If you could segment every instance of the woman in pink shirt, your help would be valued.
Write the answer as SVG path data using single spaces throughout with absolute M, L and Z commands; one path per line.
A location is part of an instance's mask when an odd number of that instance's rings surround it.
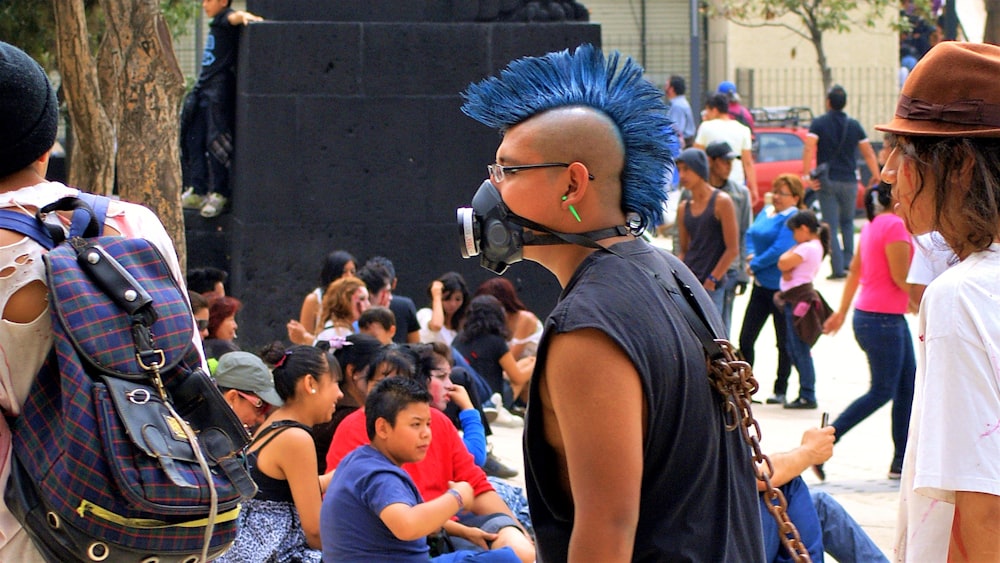
M 901 218 L 893 214 L 890 188 L 887 184 L 868 190 L 866 205 L 871 222 L 861 230 L 860 250 L 852 260 L 839 309 L 824 324 L 824 333 L 835 333 L 842 325 L 859 286 L 860 290 L 853 317 L 853 326 L 856 340 L 868 358 L 871 374 L 870 390 L 854 401 L 833 423 L 838 441 L 847 432 L 892 399 L 892 431 L 894 454 L 888 475 L 889 479 L 900 479 L 913 395 L 916 365 L 912 338 L 904 315 L 907 311 L 909 295 L 906 276 L 913 253 L 912 239 Z

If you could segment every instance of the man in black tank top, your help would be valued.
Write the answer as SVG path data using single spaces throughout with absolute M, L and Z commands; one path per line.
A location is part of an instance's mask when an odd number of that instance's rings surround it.
M 676 161 L 681 185 L 690 191 L 692 198 L 681 202 L 678 208 L 679 244 L 680 252 L 678 256 L 689 268 L 709 294 L 713 304 L 721 315 L 724 311 L 726 292 L 734 287 L 736 282 L 735 275 L 729 272 L 730 267 L 739 254 L 738 225 L 735 213 L 735 206 L 728 194 L 708 184 L 709 165 L 706 153 L 697 147 L 683 150 Z
M 762 561 L 764 556 L 755 482 L 747 452 L 738 432 L 725 432 L 722 400 L 709 386 L 704 349 L 675 303 L 651 275 L 676 273 L 692 290 L 717 334 L 725 330 L 702 285 L 678 259 L 636 237 L 660 212 L 676 142 L 660 96 L 631 59 L 606 58 L 595 48 L 585 44 L 574 51 L 516 60 L 501 75 L 472 86 L 465 92 L 464 113 L 504 133 L 489 176 L 473 200 L 474 220 L 479 220 L 483 236 L 468 255 L 481 253 L 484 266 L 497 272 L 523 258 L 537 262 L 555 275 L 564 290 L 546 325 L 531 386 L 525 438 L 526 478 L 539 562 L 582 561 Z M 501 242 L 503 228 L 514 235 Z

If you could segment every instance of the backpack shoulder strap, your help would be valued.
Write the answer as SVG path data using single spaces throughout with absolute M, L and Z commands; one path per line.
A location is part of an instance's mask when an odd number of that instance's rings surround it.
M 98 231 L 95 235 L 100 235 L 103 231 L 110 198 L 80 191 L 78 198 L 65 198 L 45 208 L 50 210 L 55 209 L 73 209 L 70 227 L 69 238 L 80 236 L 95 236 L 87 233 L 87 228 L 96 223 Z M 54 248 L 63 237 L 54 238 L 52 229 L 48 228 L 41 220 L 39 214 L 34 217 L 8 209 L 0 209 L 0 227 L 9 230 L 19 233 L 30 238 L 48 250 Z M 55 207 L 66 199 L 72 200 L 77 199 L 82 201 L 84 205 L 66 205 Z
M 48 231 L 42 228 L 37 219 L 29 215 L 8 209 L 0 209 L 0 228 L 19 233 L 30 238 L 49 251 L 54 247 L 54 243 Z
M 92 212 L 92 216 L 99 226 L 99 230 L 98 235 L 103 234 L 106 217 L 110 201 L 110 198 L 80 191 L 77 197 L 88 205 Z M 88 225 L 88 220 L 84 215 L 74 211 L 70 229 L 70 238 L 77 236 L 84 236 L 85 229 Z

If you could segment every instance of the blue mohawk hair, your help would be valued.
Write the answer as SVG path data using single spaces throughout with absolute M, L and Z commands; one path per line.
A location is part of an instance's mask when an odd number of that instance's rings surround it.
M 641 230 L 661 216 L 675 156 L 679 150 L 678 141 L 659 89 L 643 78 L 643 69 L 627 56 L 619 69 L 619 52 L 612 52 L 606 60 L 600 49 L 585 43 L 571 53 L 567 50 L 550 53 L 542 57 L 527 57 L 514 61 L 496 77 L 491 77 L 470 86 L 464 93 L 463 113 L 489 127 L 504 131 L 539 113 L 555 108 L 571 106 L 587 106 L 603 112 L 617 125 L 625 150 L 622 177 L 622 207 L 625 212 L 639 214 Z

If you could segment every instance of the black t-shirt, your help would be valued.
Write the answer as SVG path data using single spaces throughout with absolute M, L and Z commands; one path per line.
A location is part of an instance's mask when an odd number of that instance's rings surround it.
M 203 348 L 206 358 L 212 359 L 210 358 L 219 359 L 223 355 L 229 352 L 236 351 L 240 351 L 240 347 L 230 340 L 224 340 L 212 338 L 208 338 L 203 341 Z
M 492 392 L 503 395 L 504 386 L 503 371 L 499 364 L 500 359 L 509 351 L 508 344 L 501 335 L 484 335 L 474 339 L 470 342 L 461 341 L 461 334 L 454 340 L 453 345 L 469 363 L 472 368 L 485 380 L 490 387 Z
M 814 120 L 810 125 L 809 132 L 818 136 L 817 155 L 817 164 L 829 163 L 829 176 L 830 180 L 843 182 L 856 181 L 856 172 L 857 165 L 855 155 L 858 144 L 868 137 L 858 122 L 841 111 L 830 110 L 825 114 Z M 844 130 L 847 126 L 846 137 Z
M 416 314 L 416 308 L 414 302 L 410 298 L 399 295 L 394 295 L 388 306 L 395 316 L 396 330 L 393 341 L 401 344 L 407 342 L 407 335 L 412 332 L 416 332 L 420 330 L 420 326 Z
M 228 16 L 233 12 L 232 8 L 227 8 L 214 17 L 210 23 L 201 65 L 201 71 L 198 79 L 197 86 L 202 87 L 219 77 L 235 81 L 235 69 L 237 57 L 240 26 L 231 25 L 228 20 Z
M 721 335 L 724 327 L 708 296 L 687 268 L 675 257 L 640 240 L 616 244 L 613 249 L 631 259 L 626 261 L 608 252 L 594 252 L 577 269 L 547 321 L 538 354 L 527 414 L 525 442 L 525 465 L 528 497 L 540 561 L 551 562 L 565 561 L 573 525 L 573 504 L 560 487 L 555 453 L 545 439 L 538 379 L 543 377 L 551 335 L 588 328 L 603 331 L 624 350 L 640 374 L 648 408 L 648 433 L 644 445 L 640 511 L 632 561 L 758 562 L 764 559 L 758 497 L 748 452 L 738 432 L 725 431 L 723 403 L 708 381 L 703 347 L 672 300 L 654 280 L 632 263 L 632 259 L 668 276 L 674 268 L 695 291 L 702 307 Z M 616 373 L 607 374 L 607 405 L 602 411 L 592 413 L 613 425 L 622 414 L 615 411 Z M 587 357 L 580 357 L 581 370 L 586 368 Z

